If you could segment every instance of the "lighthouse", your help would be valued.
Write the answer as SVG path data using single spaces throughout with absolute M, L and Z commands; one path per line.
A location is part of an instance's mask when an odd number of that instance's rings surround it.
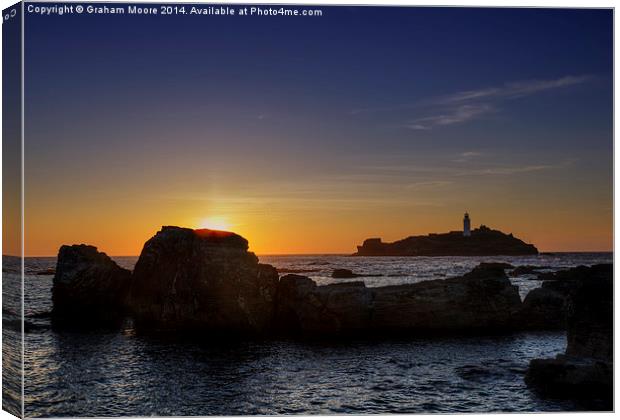
M 468 214 L 467 211 L 464 215 L 463 224 L 463 235 L 464 237 L 468 237 L 471 236 L 470 223 L 470 219 Z

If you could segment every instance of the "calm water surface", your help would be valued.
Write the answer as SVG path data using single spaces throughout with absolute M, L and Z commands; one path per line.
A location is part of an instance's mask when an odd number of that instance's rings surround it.
M 551 357 L 565 349 L 564 333 L 523 333 L 503 336 L 428 338 L 374 342 L 359 340 L 351 342 L 273 341 L 209 342 L 209 336 L 175 339 L 138 335 L 129 327 L 121 331 L 55 332 L 49 328 L 52 276 L 35 274 L 56 264 L 54 258 L 33 258 L 26 261 L 25 298 L 26 328 L 25 342 L 26 416 L 35 417 L 65 416 L 231 415 L 249 414 L 414 413 L 579 410 L 572 402 L 542 400 L 528 390 L 523 383 L 523 376 L 530 358 Z M 414 282 L 463 274 L 482 261 L 506 261 L 515 264 L 548 266 L 549 270 L 612 261 L 612 254 L 558 254 L 523 258 L 497 257 L 490 258 L 470 257 L 411 258 L 323 256 L 265 256 L 260 259 L 285 271 L 302 271 L 320 284 L 334 282 L 329 276 L 334 268 L 348 268 L 363 274 L 385 274 L 381 277 L 362 277 L 369 287 Z M 5 324 L 14 319 L 19 311 L 19 293 L 11 295 L 5 286 L 3 317 Z M 519 287 L 522 296 L 540 283 L 532 275 L 510 279 Z M 4 343 L 19 343 L 19 329 L 4 328 Z M 5 285 L 13 279 L 19 287 L 19 275 L 11 273 L 10 261 L 4 260 Z M 136 257 L 116 257 L 119 264 L 133 269 Z

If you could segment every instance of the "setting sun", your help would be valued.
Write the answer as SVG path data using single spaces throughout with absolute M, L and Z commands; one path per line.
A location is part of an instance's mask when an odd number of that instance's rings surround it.
M 232 227 L 232 225 L 227 218 L 216 216 L 212 217 L 208 217 L 200 220 L 196 228 L 203 228 L 215 230 L 229 231 Z

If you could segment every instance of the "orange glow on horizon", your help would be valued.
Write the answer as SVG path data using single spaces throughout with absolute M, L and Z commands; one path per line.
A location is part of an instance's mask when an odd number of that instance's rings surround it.
M 55 256 L 63 244 L 91 244 L 109 255 L 118 256 L 139 255 L 145 242 L 164 226 L 173 226 L 233 232 L 245 238 L 251 251 L 259 255 L 290 254 L 352 254 L 366 238 L 380 237 L 387 243 L 411 236 L 461 230 L 464 210 L 469 210 L 472 228 L 484 225 L 512 235 L 536 246 L 540 252 L 607 251 L 613 250 L 613 213 L 606 187 L 585 189 L 580 195 L 569 189 L 557 189 L 553 194 L 541 194 L 533 180 L 522 188 L 506 194 L 504 180 L 497 180 L 496 185 L 463 189 L 456 183 L 404 194 L 398 185 L 382 184 L 380 189 L 363 185 L 322 186 L 320 190 L 295 185 L 286 190 L 274 181 L 262 190 L 257 187 L 217 185 L 225 194 L 217 191 L 198 193 L 161 192 L 158 184 L 148 189 L 142 183 L 136 183 L 136 188 L 77 191 L 70 186 L 46 189 L 36 186 L 27 190 L 25 218 L 25 248 L 27 256 Z

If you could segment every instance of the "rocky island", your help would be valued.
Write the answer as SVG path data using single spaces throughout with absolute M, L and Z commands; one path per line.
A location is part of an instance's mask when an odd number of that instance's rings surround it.
M 464 221 L 464 230 L 438 234 L 432 233 L 428 235 L 412 236 L 390 243 L 385 243 L 379 238 L 366 239 L 353 256 L 456 256 L 533 255 L 538 254 L 538 250 L 534 245 L 526 243 L 510 234 L 506 234 L 498 230 L 491 229 L 483 225 L 476 229 L 469 230 L 469 218 L 466 213 Z

